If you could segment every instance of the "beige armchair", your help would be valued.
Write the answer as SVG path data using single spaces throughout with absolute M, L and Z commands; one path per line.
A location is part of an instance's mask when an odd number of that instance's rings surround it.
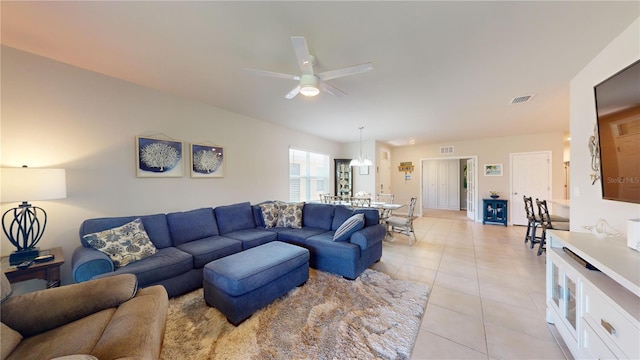
M 0 316 L 1 359 L 49 359 L 72 355 L 76 358 L 97 358 L 101 360 L 133 358 L 140 359 L 158 359 L 164 336 L 168 305 L 167 291 L 161 286 L 153 286 L 138 290 L 136 275 L 124 274 L 81 283 L 24 294 L 10 297 L 10 284 L 2 273 Z

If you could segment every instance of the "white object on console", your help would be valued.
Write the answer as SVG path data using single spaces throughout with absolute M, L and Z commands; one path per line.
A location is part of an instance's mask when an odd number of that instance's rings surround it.
M 631 248 L 637 251 L 640 251 L 640 218 L 636 218 L 634 219 L 629 219 L 628 222 L 627 241 L 627 245 Z

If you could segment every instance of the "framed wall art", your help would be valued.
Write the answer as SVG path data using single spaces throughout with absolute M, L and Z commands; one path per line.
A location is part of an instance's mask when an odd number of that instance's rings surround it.
M 503 164 L 485 164 L 484 167 L 484 175 L 487 176 L 502 176 L 503 174 Z
M 224 177 L 225 163 L 224 152 L 224 148 L 215 144 L 201 143 L 193 143 L 190 145 L 191 161 L 191 178 L 219 178 Z
M 362 175 L 369 175 L 369 166 L 360 166 L 359 169 L 359 174 Z
M 136 136 L 136 177 L 183 177 L 183 142 L 174 140 L 157 137 Z

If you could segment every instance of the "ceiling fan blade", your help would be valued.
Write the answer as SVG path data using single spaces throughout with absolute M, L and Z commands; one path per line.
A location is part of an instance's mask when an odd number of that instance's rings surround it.
M 275 72 L 260 70 L 255 69 L 245 68 L 245 70 L 259 76 L 273 77 L 280 78 L 289 79 L 299 81 L 301 76 Z
M 319 86 L 321 90 L 337 97 L 342 97 L 347 95 L 346 93 L 329 84 L 325 82 L 321 82 L 320 81 Z
M 352 66 L 340 69 L 332 70 L 323 72 L 316 75 L 322 80 L 328 80 L 337 78 L 356 74 L 372 70 L 373 68 L 372 63 L 366 63 Z
M 288 93 L 285 96 L 286 99 L 292 99 L 297 95 L 299 94 L 300 90 L 300 85 L 298 85 Z
M 313 74 L 312 58 L 311 58 L 305 38 L 301 36 L 292 36 L 291 39 L 292 45 L 297 58 L 298 64 L 301 69 L 303 74 Z

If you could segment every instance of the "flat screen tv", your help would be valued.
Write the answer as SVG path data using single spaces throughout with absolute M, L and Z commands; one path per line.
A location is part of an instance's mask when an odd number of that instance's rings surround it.
M 640 59 L 594 87 L 597 116 L 597 130 L 599 145 L 599 155 L 601 174 L 602 195 L 604 199 L 635 203 L 640 203 Z

